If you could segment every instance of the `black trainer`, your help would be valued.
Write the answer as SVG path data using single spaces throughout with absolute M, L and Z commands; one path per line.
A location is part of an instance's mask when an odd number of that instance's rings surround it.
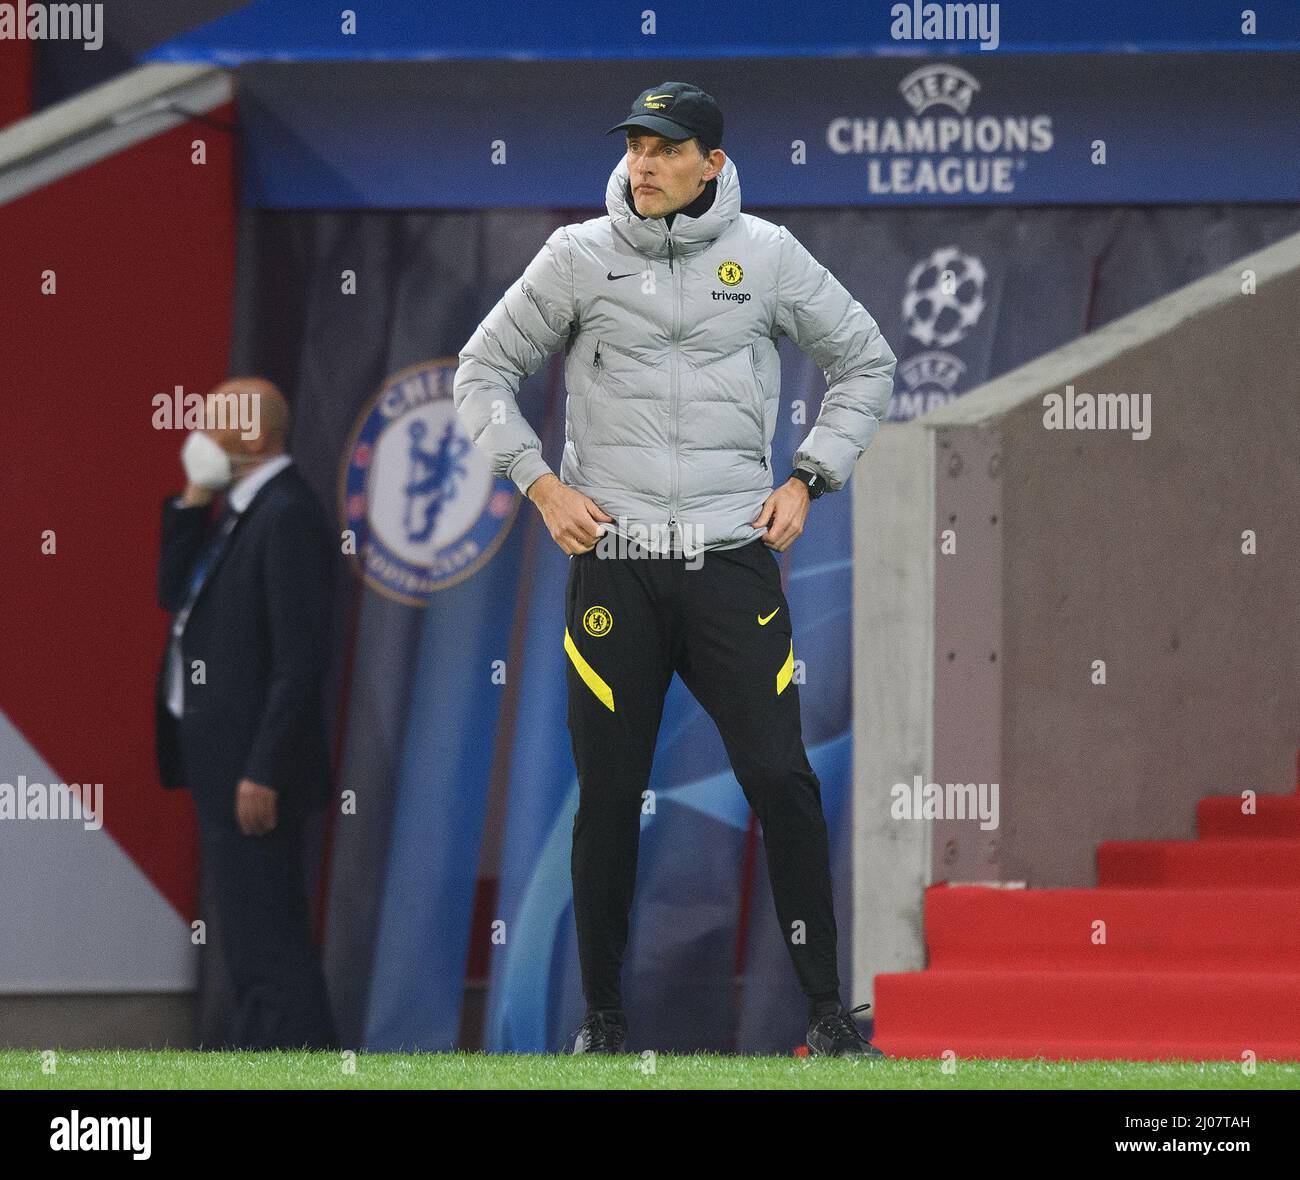
M 617 1054 L 622 1052 L 626 1034 L 626 1023 L 622 1011 L 598 1010 L 586 1014 L 574 1038 L 571 1054 L 596 1053 Z
M 871 1004 L 863 1004 L 847 1012 L 841 1006 L 837 1012 L 825 1015 L 809 1022 L 807 1034 L 807 1045 L 811 1056 L 828 1056 L 854 1058 L 885 1058 L 886 1054 L 870 1043 L 858 1029 L 853 1019 L 854 1014 L 870 1008 Z

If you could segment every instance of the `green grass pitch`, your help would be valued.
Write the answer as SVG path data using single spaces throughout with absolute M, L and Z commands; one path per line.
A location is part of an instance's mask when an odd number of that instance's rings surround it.
M 1257 1090 L 1300 1089 L 1300 1063 L 1259 1062 L 1252 1075 L 1236 1062 L 1139 1062 L 958 1059 L 947 1073 L 935 1059 L 895 1059 L 876 1061 L 668 1054 L 581 1058 L 553 1055 L 495 1055 L 472 1053 L 355 1054 L 312 1052 L 62 1051 L 0 1051 L 0 1088 L 28 1090 L 165 1089 L 647 1089 L 885 1089 L 894 1090 L 1001 1089 L 1044 1089 Z

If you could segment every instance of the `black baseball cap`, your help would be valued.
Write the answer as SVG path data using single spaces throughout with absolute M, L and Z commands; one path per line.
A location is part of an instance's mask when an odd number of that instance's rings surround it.
M 683 82 L 667 82 L 642 92 L 633 104 L 631 115 L 624 121 L 609 129 L 608 134 L 621 129 L 639 127 L 673 140 L 679 140 L 697 137 L 708 151 L 721 146 L 723 131 L 723 115 L 715 100 L 699 88 Z

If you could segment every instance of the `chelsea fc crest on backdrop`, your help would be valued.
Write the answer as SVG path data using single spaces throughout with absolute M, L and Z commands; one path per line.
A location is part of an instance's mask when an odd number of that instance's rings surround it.
M 474 446 L 457 415 L 451 393 L 457 358 L 445 358 L 412 366 L 391 377 L 361 412 L 345 454 L 341 476 L 341 512 L 344 527 L 355 536 L 353 564 L 369 585 L 393 600 L 424 607 L 434 592 L 462 581 L 483 566 L 505 539 L 521 500 L 514 482 L 492 475 L 488 455 Z

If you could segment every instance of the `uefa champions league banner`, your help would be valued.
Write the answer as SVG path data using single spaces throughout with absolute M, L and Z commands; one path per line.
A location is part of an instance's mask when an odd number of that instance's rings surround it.
M 903 57 L 845 60 L 733 60 L 564 63 L 313 63 L 247 66 L 240 72 L 244 203 L 257 206 L 308 208 L 573 207 L 604 191 L 613 137 L 604 135 L 647 79 L 686 78 L 714 93 L 726 115 L 724 150 L 736 160 L 747 207 L 1088 204 L 1294 201 L 1300 199 L 1300 168 L 1278 168 L 1278 159 L 1300 159 L 1300 98 L 1294 54 L 1003 56 L 995 53 L 946 59 Z

